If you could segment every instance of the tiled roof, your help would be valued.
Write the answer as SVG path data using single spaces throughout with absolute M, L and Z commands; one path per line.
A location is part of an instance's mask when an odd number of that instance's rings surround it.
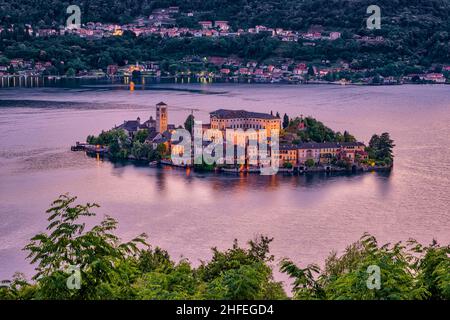
M 298 149 L 315 149 L 332 148 L 351 147 L 362 146 L 366 146 L 361 142 L 325 142 L 321 143 L 313 142 L 307 142 L 305 143 L 301 143 L 298 145 Z
M 130 121 L 126 121 L 118 127 L 121 129 L 123 129 L 127 131 L 132 132 L 137 131 L 140 126 L 140 122 L 136 120 L 132 120 Z
M 152 141 L 153 143 L 157 143 L 158 144 L 167 142 L 171 140 L 171 138 L 172 134 L 168 131 L 164 131 L 163 133 L 160 133 L 156 135 Z
M 279 150 L 297 150 L 299 147 L 295 145 L 279 145 Z
M 278 118 L 270 114 L 263 113 L 253 112 L 242 110 L 236 110 L 220 109 L 210 113 L 210 115 L 216 117 L 220 119 L 224 119 L 245 118 L 249 118 L 268 119 L 278 119 Z
M 143 123 L 145 125 L 150 124 L 148 125 L 152 124 L 155 124 L 156 123 L 156 119 L 155 121 L 151 116 L 151 118 Z
M 151 141 L 156 137 L 158 133 L 157 133 L 155 128 L 150 128 L 148 131 L 148 135 L 146 139 L 146 141 Z

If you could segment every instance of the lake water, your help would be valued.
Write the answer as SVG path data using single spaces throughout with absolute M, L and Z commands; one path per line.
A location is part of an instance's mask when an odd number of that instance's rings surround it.
M 402 86 L 380 87 L 258 85 L 166 85 L 149 85 L 144 90 L 128 91 L 120 85 L 83 86 L 74 88 L 1 89 L 0 97 L 0 279 L 9 278 L 16 270 L 32 274 L 32 268 L 25 259 L 26 253 L 20 250 L 34 234 L 45 229 L 46 219 L 45 211 L 59 194 L 67 192 L 79 196 L 80 202 L 98 202 L 101 206 L 97 220 L 107 213 L 119 220 L 119 235 L 126 240 L 143 232 L 148 233 L 150 243 L 166 248 L 174 258 L 187 257 L 194 263 L 211 256 L 210 247 L 228 248 L 236 237 L 242 244 L 259 233 L 274 237 L 272 252 L 278 258 L 289 257 L 301 265 L 313 262 L 321 263 L 331 250 L 341 251 L 365 232 L 373 233 L 381 242 L 405 240 L 411 237 L 428 244 L 434 237 L 441 243 L 450 243 L 450 86 Z M 245 176 L 187 173 L 183 170 L 163 169 L 100 162 L 81 153 L 70 152 L 70 145 L 102 130 L 138 117 L 146 119 L 155 112 L 154 105 L 161 100 L 169 104 L 169 123 L 182 124 L 192 107 L 200 110 L 195 112 L 197 119 L 208 120 L 208 113 L 219 108 L 244 109 L 263 112 L 277 111 L 281 114 L 314 116 L 335 130 L 347 130 L 366 143 L 372 134 L 388 131 L 395 141 L 395 169 L 389 174 L 371 173 L 347 176 Z

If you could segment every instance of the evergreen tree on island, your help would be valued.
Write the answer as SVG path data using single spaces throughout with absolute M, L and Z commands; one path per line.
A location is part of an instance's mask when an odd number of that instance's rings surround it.
M 379 136 L 375 134 L 370 139 L 368 148 L 369 156 L 370 158 L 378 161 L 382 161 L 388 165 L 392 164 L 394 158 L 393 153 L 394 141 L 390 137 L 389 133 L 385 132 Z
M 193 129 L 194 125 L 195 118 L 191 113 L 186 119 L 184 123 L 184 128 L 192 134 Z
M 289 116 L 285 113 L 283 117 L 283 124 L 282 122 L 283 129 L 286 129 L 289 125 Z

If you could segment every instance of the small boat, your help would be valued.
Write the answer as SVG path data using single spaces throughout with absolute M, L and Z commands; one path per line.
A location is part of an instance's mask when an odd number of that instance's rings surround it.
M 151 161 L 149 164 L 150 167 L 157 167 L 158 163 L 158 161 Z

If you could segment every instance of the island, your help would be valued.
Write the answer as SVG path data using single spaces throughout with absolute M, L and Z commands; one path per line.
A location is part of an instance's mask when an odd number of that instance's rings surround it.
M 303 116 L 289 117 L 286 113 L 282 118 L 278 112 L 262 113 L 243 110 L 219 109 L 210 113 L 210 123 L 205 124 L 196 121 L 193 112 L 187 116 L 184 126 L 169 124 L 169 108 L 166 103 L 162 102 L 156 104 L 155 119 L 152 115 L 145 122 L 138 118 L 134 120 L 126 120 L 121 124 L 101 133 L 97 136 L 89 135 L 84 143 L 77 142 L 72 148 L 73 151 L 84 151 L 88 154 L 113 160 L 129 160 L 149 163 L 154 166 L 163 165 L 201 170 L 234 173 L 259 173 L 264 166 L 260 151 L 256 152 L 252 147 L 252 133 L 261 146 L 261 137 L 267 138 L 267 153 L 272 162 L 276 159 L 277 172 L 284 173 L 384 171 L 392 170 L 394 160 L 393 149 L 395 145 L 387 132 L 373 135 L 367 145 L 357 139 L 347 131 L 337 133 L 311 116 Z M 201 147 L 211 148 L 216 157 L 211 161 L 205 161 L 202 153 L 198 154 L 193 141 L 186 143 L 178 134 L 180 129 L 189 134 L 202 138 Z M 218 139 L 218 135 L 229 137 L 230 131 L 233 135 L 231 140 Z M 236 152 L 240 147 L 242 152 Z M 274 146 L 275 135 L 277 142 Z

